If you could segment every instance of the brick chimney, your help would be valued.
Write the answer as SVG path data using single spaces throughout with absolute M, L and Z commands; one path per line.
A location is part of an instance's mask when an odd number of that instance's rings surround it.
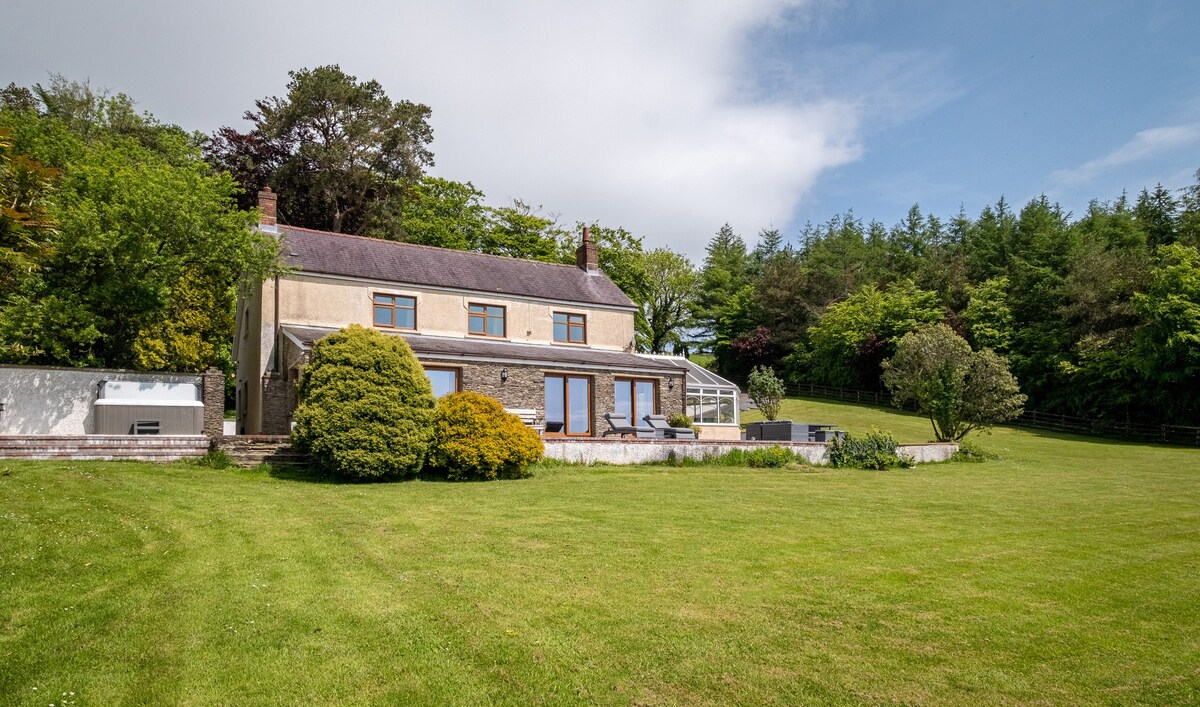
M 264 187 L 264 189 L 258 192 L 258 207 L 261 212 L 261 216 L 259 224 L 260 230 L 273 233 L 277 231 L 277 195 L 268 187 Z
M 590 274 L 599 274 L 598 257 L 598 252 L 596 244 L 590 239 L 590 230 L 586 225 L 583 229 L 582 242 L 576 252 L 576 263 L 579 268 Z

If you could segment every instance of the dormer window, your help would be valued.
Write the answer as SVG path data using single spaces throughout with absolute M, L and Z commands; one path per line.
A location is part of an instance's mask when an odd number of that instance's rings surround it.
M 553 341 L 561 343 L 573 343 L 582 344 L 586 343 L 586 320 L 585 315 L 556 312 L 553 315 Z
M 412 297 L 393 295 L 375 294 L 373 298 L 373 323 L 376 327 L 412 330 L 416 330 L 416 299 Z
M 468 327 L 468 332 L 473 335 L 485 336 L 502 338 L 506 336 L 505 307 L 495 305 L 469 304 Z

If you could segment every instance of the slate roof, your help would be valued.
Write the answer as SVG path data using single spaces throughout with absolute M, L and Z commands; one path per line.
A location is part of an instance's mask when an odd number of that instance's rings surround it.
M 452 288 L 499 295 L 512 295 L 627 308 L 636 306 L 605 274 L 589 274 L 574 265 L 556 264 L 333 233 L 280 225 L 279 230 L 284 242 L 283 253 L 285 265 L 302 271 L 409 284 Z
M 736 384 L 698 365 L 685 357 L 649 354 L 637 354 L 638 356 L 685 370 L 687 374 L 687 385 L 697 387 L 708 387 L 739 391 L 741 390 Z
M 523 344 L 477 338 L 436 337 L 417 334 L 387 331 L 383 333 L 402 336 L 419 357 L 441 359 L 502 359 L 565 366 L 673 373 L 681 372 L 677 366 L 634 354 L 617 351 L 565 346 Z M 335 331 L 335 329 L 282 324 L 282 330 L 308 349 L 315 341 Z

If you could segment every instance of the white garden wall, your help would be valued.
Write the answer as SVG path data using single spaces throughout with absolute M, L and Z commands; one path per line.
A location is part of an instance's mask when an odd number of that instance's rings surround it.
M 199 390 L 202 386 L 202 376 L 198 374 L 150 373 L 113 369 L 82 369 L 27 366 L 0 366 L 0 403 L 4 404 L 0 417 L 0 435 L 82 435 L 95 433 L 93 406 L 102 381 L 119 381 L 151 386 L 167 383 L 194 384 Z
M 673 453 L 678 458 L 701 459 L 726 453 L 734 449 L 751 450 L 779 445 L 801 456 L 813 464 L 823 464 L 827 462 L 826 444 L 814 442 L 778 442 L 742 441 L 738 442 L 669 440 L 606 440 L 593 439 L 545 439 L 545 457 L 576 463 L 638 464 L 666 460 Z M 912 457 L 918 463 L 946 461 L 957 451 L 958 445 L 953 443 L 901 444 L 897 448 L 897 455 Z

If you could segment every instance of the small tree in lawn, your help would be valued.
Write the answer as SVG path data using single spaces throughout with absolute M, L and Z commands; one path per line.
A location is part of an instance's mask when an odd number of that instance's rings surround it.
M 303 370 L 292 438 L 298 449 L 309 454 L 320 467 L 344 477 L 365 481 L 410 476 L 420 471 L 428 455 L 433 436 L 434 402 L 431 385 L 407 343 L 399 336 L 389 336 L 354 324 L 315 343 L 310 361 Z
M 1020 393 L 1016 380 L 1009 371 L 1005 360 L 989 349 L 973 352 L 968 343 L 944 324 L 922 326 L 900 338 L 895 356 L 883 364 L 883 381 L 890 391 L 897 406 L 910 402 L 930 418 L 937 441 L 958 441 L 971 431 L 1013 419 L 1021 413 L 1026 396 Z
M 778 416 L 782 400 L 785 394 L 784 384 L 771 368 L 764 366 L 755 366 L 748 378 L 748 393 L 751 399 L 762 412 L 768 421 L 774 421 Z

